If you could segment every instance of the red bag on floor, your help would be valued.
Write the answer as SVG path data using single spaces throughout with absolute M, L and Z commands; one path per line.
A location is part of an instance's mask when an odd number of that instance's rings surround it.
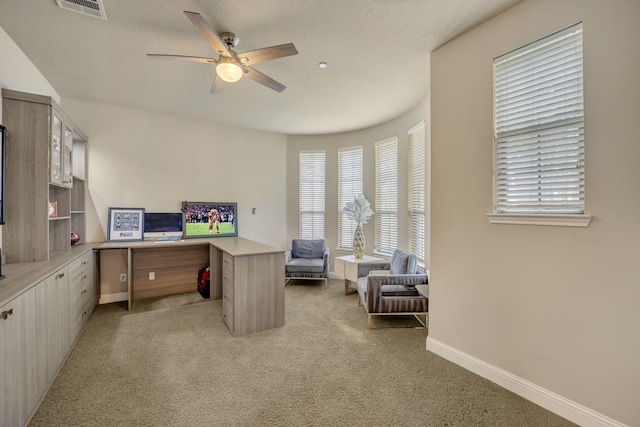
M 204 299 L 210 299 L 210 267 L 208 266 L 200 269 L 198 273 L 197 286 L 198 291 Z

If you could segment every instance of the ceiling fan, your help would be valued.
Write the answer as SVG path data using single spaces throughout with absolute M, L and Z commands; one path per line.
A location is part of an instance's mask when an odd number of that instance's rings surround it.
M 278 92 L 282 92 L 286 87 L 275 80 L 256 70 L 252 65 L 279 58 L 298 54 L 293 42 L 286 44 L 258 49 L 237 54 L 232 48 L 238 44 L 239 39 L 237 35 L 228 32 L 224 32 L 218 35 L 212 26 L 208 24 L 200 14 L 194 12 L 184 11 L 185 14 L 193 24 L 201 33 L 213 49 L 218 55 L 218 59 L 212 58 L 180 55 L 162 54 L 147 54 L 148 57 L 155 59 L 173 59 L 216 64 L 216 72 L 210 93 L 218 93 L 222 91 L 222 80 L 228 82 L 235 82 L 241 79 L 243 75 Z

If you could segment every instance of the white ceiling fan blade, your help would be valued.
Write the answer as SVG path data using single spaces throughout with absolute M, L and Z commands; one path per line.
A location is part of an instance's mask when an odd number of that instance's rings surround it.
M 210 24 L 208 24 L 200 14 L 194 12 L 184 11 L 185 14 L 193 24 L 201 33 L 216 53 L 225 56 L 230 57 L 232 56 L 225 45 Z
M 222 79 L 217 76 L 217 73 L 214 73 L 214 78 L 210 93 L 212 94 L 217 93 L 221 93 L 223 90 L 223 83 Z
M 148 57 L 152 59 L 159 59 L 178 60 L 182 60 L 194 62 L 207 63 L 217 63 L 217 60 L 213 58 L 199 57 L 182 55 L 162 54 L 147 54 Z
M 263 62 L 275 59 L 299 54 L 293 43 L 289 43 L 281 45 L 263 48 L 238 54 L 238 58 L 246 65 L 254 65 Z
M 249 66 L 244 67 L 245 72 L 245 76 L 276 91 L 281 93 L 287 87 Z

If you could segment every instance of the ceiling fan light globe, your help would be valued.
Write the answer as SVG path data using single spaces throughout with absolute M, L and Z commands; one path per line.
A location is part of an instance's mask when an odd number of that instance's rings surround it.
M 236 82 L 242 78 L 243 72 L 241 67 L 231 62 L 222 62 L 217 65 L 216 70 L 217 75 L 223 80 L 227 82 Z

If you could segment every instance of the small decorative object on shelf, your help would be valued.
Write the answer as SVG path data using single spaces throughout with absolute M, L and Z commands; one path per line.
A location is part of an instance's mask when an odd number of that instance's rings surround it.
M 355 259 L 362 259 L 364 254 L 365 242 L 362 225 L 367 223 L 368 220 L 374 213 L 371 208 L 370 204 L 366 199 L 363 193 L 361 193 L 354 197 L 354 201 L 347 203 L 343 210 L 347 215 L 347 217 L 355 221 L 356 221 L 356 226 L 353 243 L 353 251 Z
M 57 209 L 57 202 L 55 201 L 49 201 L 48 204 L 48 216 L 51 217 L 56 217 L 58 216 Z
M 76 245 L 79 242 L 81 237 L 76 232 L 72 231 L 71 230 L 70 236 L 70 240 L 72 245 Z

